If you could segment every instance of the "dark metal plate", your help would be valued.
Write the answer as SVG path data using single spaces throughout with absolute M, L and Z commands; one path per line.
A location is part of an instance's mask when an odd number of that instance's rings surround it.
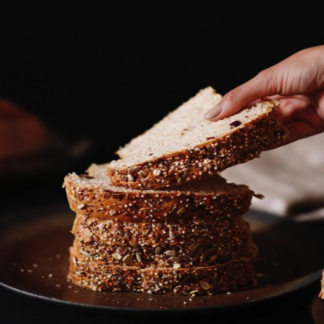
M 324 324 L 324 300 L 323 300 L 316 295 L 313 299 L 312 301 L 311 308 L 311 312 L 313 320 L 315 324 Z M 319 286 L 319 292 L 320 290 L 320 284 Z
M 214 310 L 224 311 L 236 307 L 252 305 L 295 291 L 319 279 L 324 266 L 322 233 L 324 229 L 324 222 L 316 222 L 298 223 L 272 215 L 251 210 L 244 218 L 250 223 L 253 237 L 259 248 L 260 260 L 256 268 L 260 276 L 258 286 L 246 291 L 234 292 L 212 296 L 199 296 L 191 300 L 186 296 L 164 296 L 148 295 L 137 293 L 106 293 L 90 291 L 80 288 L 68 281 L 66 277 L 68 270 L 68 248 L 72 244 L 73 236 L 70 232 L 74 218 L 73 214 L 65 203 L 61 206 L 50 206 L 44 209 L 29 210 L 7 217 L 0 222 L 0 285 L 20 293 L 45 300 L 66 304 L 110 311 L 135 312 L 182 312 Z

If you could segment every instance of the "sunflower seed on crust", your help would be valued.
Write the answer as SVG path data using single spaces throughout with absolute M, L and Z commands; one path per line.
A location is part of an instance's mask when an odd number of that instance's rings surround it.
M 211 286 L 205 281 L 201 280 L 200 282 L 199 280 L 199 283 L 202 289 L 207 290 L 211 288 Z
M 122 256 L 117 252 L 116 252 L 112 254 L 112 257 L 116 260 L 118 261 L 122 259 Z
M 186 210 L 185 207 L 181 207 L 177 212 L 177 213 L 175 214 L 180 215 L 184 213 L 185 213 Z
M 127 254 L 127 256 L 126 254 L 122 260 L 124 262 L 130 261 L 132 257 L 132 255 L 131 254 Z
M 166 250 L 168 251 L 164 252 L 167 256 L 173 256 L 173 257 L 177 255 L 177 252 L 174 250 Z
M 189 250 L 196 250 L 197 248 L 200 244 L 201 243 L 195 242 L 193 244 L 192 242 L 189 246 Z
M 136 254 L 136 258 L 139 263 L 143 262 L 142 261 L 142 260 L 141 256 L 137 253 Z

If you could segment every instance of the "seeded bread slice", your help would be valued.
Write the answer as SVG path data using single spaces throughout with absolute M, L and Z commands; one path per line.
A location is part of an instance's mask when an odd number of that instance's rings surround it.
M 256 283 L 256 278 L 254 270 L 255 252 L 253 247 L 247 247 L 245 254 L 241 257 L 225 263 L 206 267 L 174 268 L 143 268 L 132 266 L 111 265 L 97 260 L 92 260 L 87 257 L 76 253 L 73 247 L 70 250 L 70 266 L 68 278 L 75 284 L 88 289 L 99 291 L 114 291 L 139 292 L 151 294 L 166 294 L 183 295 L 212 294 L 222 292 L 232 291 L 248 287 Z
M 122 159 L 114 161 L 107 165 L 107 171 L 112 179 L 112 183 L 116 186 L 139 189 L 154 189 L 187 182 L 208 177 L 224 170 L 229 167 L 248 161 L 259 156 L 261 152 L 286 140 L 288 136 L 288 131 L 277 117 L 275 112 L 278 102 L 269 101 L 261 102 L 234 115 L 216 122 L 206 121 L 204 114 L 221 100 L 221 96 L 213 88 L 209 87 L 202 90 L 194 97 L 169 114 L 158 123 L 148 130 L 117 151 L 117 153 Z
M 321 290 L 319 294 L 319 298 L 323 299 L 324 301 L 324 269 L 322 273 L 321 286 Z
M 206 266 L 223 263 L 241 256 L 246 248 L 246 244 L 253 244 L 248 223 L 241 218 L 229 218 L 220 223 L 212 220 L 203 220 L 170 225 L 163 223 L 144 222 L 138 223 L 123 222 L 116 220 L 100 220 L 82 215 L 77 215 L 72 231 L 75 236 L 74 247 L 78 254 L 97 260 L 116 265 L 146 267 L 177 267 Z
M 245 185 L 238 185 L 229 183 L 219 175 L 199 181 L 181 185 L 166 189 L 144 191 L 117 187 L 112 184 L 110 178 L 107 174 L 105 165 L 92 164 L 85 175 L 78 175 L 74 173 L 66 176 L 64 180 L 64 185 L 69 203 L 72 210 L 79 214 L 102 219 L 109 219 L 132 222 L 140 222 L 144 221 L 157 222 L 176 223 L 208 218 L 220 222 L 231 217 L 239 217 L 248 211 L 253 195 L 258 196 Z

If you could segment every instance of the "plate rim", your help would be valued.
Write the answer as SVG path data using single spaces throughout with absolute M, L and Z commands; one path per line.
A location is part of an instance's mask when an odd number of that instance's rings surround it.
M 196 307 L 190 308 L 169 308 L 165 309 L 151 308 L 143 308 L 108 306 L 91 304 L 80 302 L 76 302 L 60 299 L 26 291 L 7 284 L 0 280 L 0 286 L 6 289 L 27 297 L 47 302 L 54 302 L 54 303 L 66 306 L 79 307 L 86 309 L 93 309 L 103 311 L 120 312 L 120 311 L 139 314 L 150 313 L 159 313 L 163 314 L 209 312 L 224 312 L 230 309 L 238 309 L 249 306 L 249 307 L 265 303 L 274 299 L 284 297 L 298 290 L 305 288 L 317 280 L 320 279 L 323 269 L 321 268 L 304 276 L 284 283 L 279 285 L 288 284 L 295 281 L 297 283 L 290 288 L 283 291 L 280 289 L 270 296 L 266 296 L 253 300 L 243 300 L 234 304 Z M 37 213 L 32 218 L 38 218 L 43 211 L 55 211 L 53 210 L 63 211 L 67 213 L 73 213 L 69 208 L 68 204 L 63 202 L 54 204 L 31 208 L 20 211 L 13 212 L 1 217 L 0 224 L 9 223 L 13 223 L 24 215 L 32 213 Z M 291 222 L 291 220 L 282 218 L 278 216 L 251 208 L 245 215 L 258 213 L 275 218 L 275 222 Z

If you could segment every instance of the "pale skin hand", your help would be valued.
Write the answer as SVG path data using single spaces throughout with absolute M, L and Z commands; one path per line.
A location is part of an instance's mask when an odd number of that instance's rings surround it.
M 276 100 L 280 102 L 280 106 L 276 110 L 279 117 L 290 132 L 289 139 L 285 144 L 310 136 L 324 132 L 324 46 L 317 46 L 300 51 L 277 64 L 261 72 L 255 77 L 249 81 L 227 93 L 218 105 L 206 113 L 205 118 L 214 121 L 222 119 L 236 113 L 245 107 L 250 106 L 258 100 Z

